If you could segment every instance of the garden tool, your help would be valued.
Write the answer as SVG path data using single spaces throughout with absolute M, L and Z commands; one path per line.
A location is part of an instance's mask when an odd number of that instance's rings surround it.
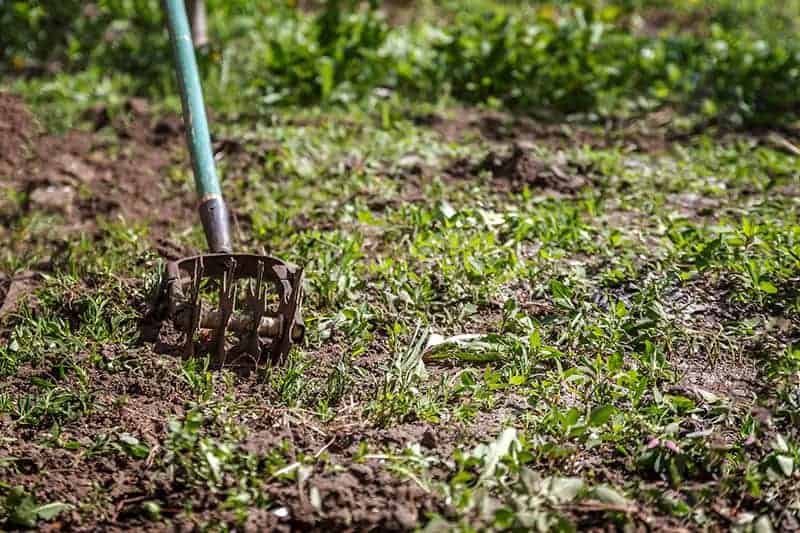
M 233 253 L 229 224 L 229 215 L 216 173 L 200 80 L 184 0 L 164 0 L 180 91 L 187 139 L 199 201 L 198 211 L 210 252 L 169 262 L 162 276 L 157 307 L 161 318 L 169 318 L 184 335 L 184 348 L 188 355 L 194 355 L 197 346 L 204 346 L 215 351 L 219 363 L 238 365 L 245 356 L 248 362 L 257 364 L 268 358 L 273 363 L 281 361 L 287 355 L 292 343 L 302 340 L 304 329 L 300 308 L 302 296 L 302 269 L 277 258 L 260 255 Z

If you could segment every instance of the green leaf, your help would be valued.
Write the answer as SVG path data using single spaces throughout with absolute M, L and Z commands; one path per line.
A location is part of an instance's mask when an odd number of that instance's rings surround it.
M 140 442 L 137 438 L 127 433 L 123 433 L 119 435 L 119 440 L 125 444 L 133 446 L 138 445 Z
M 123 446 L 124 450 L 127 454 L 135 459 L 145 459 L 150 454 L 150 449 L 148 445 L 142 442 L 134 436 L 127 433 L 123 433 L 119 435 L 119 439 Z
M 554 300 L 558 303 L 571 307 L 571 299 L 573 294 L 571 289 L 557 279 L 552 279 L 550 283 L 550 292 Z
M 222 464 L 219 458 L 215 456 L 213 452 L 209 451 L 205 453 L 205 458 L 215 480 L 221 480 L 222 472 L 221 468 Z
M 423 353 L 423 360 L 427 362 L 450 360 L 484 363 L 503 360 L 506 356 L 507 348 L 496 335 L 465 334 L 445 338 L 432 336 Z
M 780 468 L 782 472 L 786 477 L 791 477 L 793 470 L 793 458 L 783 455 L 778 455 L 776 458 L 777 463 Z
M 443 200 L 440 205 L 440 211 L 442 215 L 445 219 L 449 219 L 455 216 L 456 212 L 454 208 L 450 204 Z
M 770 519 L 767 515 L 763 515 L 754 522 L 753 529 L 754 533 L 772 533 L 775 532 Z
M 785 440 L 781 434 L 776 434 L 773 444 L 773 448 L 777 451 L 782 452 L 789 452 L 789 447 Z
M 571 407 L 567 412 L 564 418 L 564 422 L 567 427 L 576 425 L 580 417 L 579 411 L 575 407 Z
M 327 100 L 333 92 L 334 84 L 334 64 L 330 57 L 321 57 L 319 61 L 318 73 L 322 99 Z
M 142 503 L 142 509 L 150 520 L 159 520 L 161 517 L 161 507 L 159 503 L 155 501 L 146 501 Z
M 510 529 L 514 522 L 516 517 L 516 513 L 511 509 L 507 507 L 501 507 L 494 512 L 494 524 L 497 528 L 505 530 L 506 529 Z
M 684 396 L 675 396 L 669 395 L 665 397 L 673 406 L 678 412 L 685 412 L 689 410 L 694 409 L 696 406 L 695 402 L 691 399 Z
M 596 499 L 601 502 L 615 505 L 626 506 L 630 504 L 628 499 L 614 489 L 607 486 L 601 486 L 596 487 L 591 491 L 591 495 Z
M 484 459 L 484 467 L 480 477 L 483 481 L 493 476 L 502 458 L 510 453 L 513 445 L 518 442 L 516 428 L 508 427 L 503 430 L 497 440 L 487 445 L 479 445 L 473 453 L 474 456 Z
M 610 405 L 604 405 L 595 408 L 591 412 L 589 418 L 589 425 L 595 427 L 600 426 L 606 423 L 612 415 L 616 412 L 616 408 Z
M 565 503 L 574 500 L 585 484 L 580 478 L 562 478 L 556 477 L 551 479 L 550 486 L 550 495 L 557 503 Z
M 35 527 L 37 522 L 36 505 L 34 498 L 21 487 L 13 487 L 6 498 L 4 506 L 8 515 L 7 521 L 10 525 L 27 528 L 31 528 Z
M 73 509 L 72 505 L 60 502 L 47 503 L 36 508 L 36 513 L 41 520 L 50 520 L 62 512 Z
M 510 377 L 509 382 L 512 386 L 513 385 L 517 386 L 525 384 L 526 378 L 524 375 L 515 375 Z
M 759 282 L 758 287 L 760 290 L 768 294 L 776 294 L 779 290 L 773 284 L 768 281 L 763 280 Z

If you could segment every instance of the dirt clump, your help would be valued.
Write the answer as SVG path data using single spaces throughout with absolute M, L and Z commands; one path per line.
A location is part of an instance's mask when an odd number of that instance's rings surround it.
M 539 189 L 564 194 L 575 193 L 592 183 L 586 168 L 580 168 L 565 161 L 550 162 L 535 158 L 531 153 L 515 142 L 507 155 L 493 150 L 475 165 L 466 159 L 457 160 L 445 170 L 446 176 L 458 179 L 477 177 L 484 173 L 491 173 L 491 182 L 494 189 L 499 192 L 518 192 L 525 188 Z
M 411 481 L 403 481 L 388 473 L 381 467 L 368 464 L 354 464 L 347 471 L 326 473 L 314 476 L 301 486 L 275 490 L 272 495 L 276 500 L 289 502 L 292 507 L 286 509 L 292 530 L 319 531 L 331 528 L 338 530 L 367 531 L 401 531 L 412 530 L 426 514 L 437 509 L 435 497 Z
M 26 160 L 26 150 L 37 129 L 34 121 L 21 98 L 10 94 L 0 92 L 0 178 L 12 177 L 18 173 L 21 164 Z
M 0 274 L 0 324 L 4 318 L 16 312 L 19 308 L 21 302 L 30 295 L 40 284 L 42 280 L 41 275 L 33 272 L 25 272 L 12 277 L 6 278 Z
M 53 212 L 62 213 L 68 217 L 73 213 L 76 196 L 75 189 L 67 185 L 50 185 L 34 189 L 29 198 L 31 208 L 46 212 Z
M 612 128 L 607 125 L 603 127 L 579 123 L 555 123 L 527 116 L 498 111 L 480 111 L 460 109 L 451 116 L 435 113 L 414 115 L 409 118 L 414 124 L 431 129 L 449 142 L 467 142 L 475 137 L 493 143 L 509 143 L 528 144 L 545 147 L 555 150 L 585 146 L 594 149 L 619 148 L 626 152 L 658 153 L 667 150 L 670 135 L 669 126 L 673 115 L 667 110 L 654 113 L 641 119 L 623 122 Z

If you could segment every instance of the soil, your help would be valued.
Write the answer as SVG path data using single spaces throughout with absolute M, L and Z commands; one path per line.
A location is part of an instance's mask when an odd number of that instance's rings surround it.
M 544 147 L 553 150 L 581 147 L 601 148 L 620 147 L 629 152 L 659 153 L 666 150 L 670 140 L 669 128 L 663 128 L 673 119 L 669 110 L 662 110 L 630 124 L 615 124 L 611 127 L 605 128 L 576 124 L 555 123 L 498 111 L 477 111 L 470 109 L 462 109 L 452 115 L 430 113 L 408 117 L 416 124 L 431 128 L 449 142 L 458 142 L 477 137 L 490 143 L 515 144 Z
M 703 354 L 700 358 L 690 350 L 674 362 L 676 369 L 682 376 L 677 388 L 695 397 L 711 393 L 731 403 L 745 404 L 752 400 L 751 392 L 759 388 L 759 379 L 757 375 L 756 360 L 748 355 L 758 351 L 753 347 L 714 344 L 719 335 L 720 327 L 752 316 L 757 311 L 743 304 L 735 305 L 724 296 L 729 292 L 721 283 L 712 279 L 699 278 L 691 283 L 677 288 L 667 295 L 668 310 L 674 316 L 675 323 L 692 334 L 703 347 Z
M 548 162 L 535 158 L 530 151 L 523 148 L 520 144 L 514 143 L 507 154 L 491 151 L 475 165 L 467 159 L 457 160 L 445 170 L 445 175 L 454 179 L 467 179 L 479 176 L 484 173 L 490 173 L 494 190 L 502 192 L 518 192 L 525 188 L 536 189 L 558 193 L 572 194 L 591 184 L 591 179 L 588 173 L 590 169 L 578 167 L 565 161 L 557 162 Z
M 4 93 L 0 93 L 0 176 L 14 176 L 19 172 L 20 166 L 26 158 L 26 152 L 37 128 L 35 122 L 22 101 L 18 98 Z
M 34 272 L 25 272 L 10 277 L 6 277 L 0 273 L 0 326 L 6 317 L 11 315 L 17 311 L 22 300 L 30 295 L 41 282 L 41 275 Z
M 89 132 L 74 130 L 62 135 L 54 135 L 41 133 L 20 99 L 3 93 L 0 97 L 0 158 L 0 173 L 9 176 L 6 185 L 26 194 L 27 202 L 16 216 L 35 211 L 58 215 L 63 221 L 53 234 L 54 239 L 64 239 L 78 229 L 90 234 L 97 231 L 100 218 L 112 219 L 120 217 L 133 222 L 147 224 L 154 241 L 176 226 L 183 228 L 194 221 L 193 194 L 165 185 L 167 170 L 178 161 L 175 152 L 182 138 L 182 126 L 176 116 L 155 119 L 141 101 L 133 100 L 129 103 L 127 116 L 111 122 L 103 109 L 93 110 L 96 131 Z
M 223 494 L 189 482 L 179 463 L 171 476 L 152 463 L 162 453 L 157 444 L 168 439 L 168 419 L 181 417 L 192 395 L 172 378 L 180 369 L 179 359 L 155 356 L 146 349 L 136 351 L 108 348 L 103 355 L 109 363 L 124 358 L 128 366 L 138 371 L 111 374 L 88 364 L 86 382 L 95 407 L 73 423 L 63 424 L 59 436 L 47 447 L 40 442 L 50 439 L 48 430 L 14 429 L 14 439 L 0 441 L 0 459 L 14 458 L 14 470 L 3 470 L 3 482 L 13 486 L 24 486 L 42 501 L 58 501 L 75 505 L 98 500 L 95 511 L 73 512 L 62 516 L 49 527 L 79 531 L 159 529 L 143 519 L 142 502 L 156 498 L 164 502 L 161 515 L 173 521 L 178 530 L 193 530 L 206 521 L 234 521 L 234 516 L 218 511 Z M 247 418 L 249 434 L 236 447 L 238 453 L 247 453 L 257 461 L 265 461 L 276 449 L 287 445 L 289 457 L 326 454 L 326 463 L 316 463 L 303 483 L 265 479 L 262 489 L 269 498 L 269 509 L 250 511 L 245 530 L 312 531 L 399 531 L 412 529 L 428 512 L 445 512 L 447 508 L 437 497 L 412 481 L 404 481 L 386 471 L 378 458 L 355 463 L 353 459 L 362 441 L 369 442 L 372 451 L 380 452 L 382 446 L 403 446 L 414 441 L 436 449 L 437 453 L 451 452 L 460 433 L 456 427 L 442 432 L 424 423 L 409 423 L 381 430 L 358 422 L 323 428 L 288 415 L 286 410 L 268 407 L 271 401 L 262 384 L 244 379 L 236 384 L 236 394 L 253 399 L 255 407 L 240 415 Z M 8 393 L 16 395 L 35 394 L 29 387 L 33 377 L 48 379 L 49 373 L 26 367 L 6 383 Z M 150 454 L 134 459 L 122 451 L 118 435 L 133 435 L 150 447 Z M 106 449 L 94 455 L 69 451 L 68 442 L 80 442 L 84 450 L 93 442 L 102 442 L 104 434 L 109 440 Z M 192 503 L 194 511 L 190 521 L 178 516 L 187 501 Z M 234 487 L 236 480 L 225 480 L 224 485 Z M 320 495 L 315 506 L 311 493 Z M 0 419 L 0 430 L 8 423 Z

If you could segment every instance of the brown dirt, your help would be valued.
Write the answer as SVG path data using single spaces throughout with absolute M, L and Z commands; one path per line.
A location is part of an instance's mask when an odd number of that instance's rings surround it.
M 663 110 L 629 124 L 616 124 L 606 129 L 578 124 L 569 125 L 562 123 L 556 124 L 537 120 L 528 116 L 523 116 L 497 111 L 477 111 L 469 109 L 462 109 L 446 116 L 436 113 L 411 116 L 411 120 L 417 125 L 431 128 L 446 140 L 452 142 L 460 142 L 477 137 L 492 143 L 513 143 L 546 147 L 555 150 L 586 146 L 596 149 L 619 147 L 630 152 L 656 153 L 665 151 L 669 144 L 669 130 L 664 128 L 673 119 L 669 110 Z
M 118 436 L 127 432 L 152 446 L 165 436 L 167 417 L 182 415 L 182 391 L 176 387 L 172 378 L 175 362 L 148 356 L 147 365 L 140 365 L 137 372 L 113 374 L 99 371 L 91 364 L 82 366 L 88 371 L 86 388 L 93 399 L 93 410 L 74 422 L 63 425 L 58 438 L 48 446 L 40 442 L 48 440 L 48 432 L 17 426 L 0 419 L 0 431 L 15 438 L 0 442 L 0 458 L 14 457 L 13 467 L 0 468 L 4 481 L 13 486 L 25 486 L 43 501 L 59 501 L 78 505 L 102 495 L 112 500 L 88 517 L 76 511 L 61 517 L 52 527 L 66 527 L 80 531 L 119 527 L 115 515 L 126 499 L 154 490 L 149 459 L 133 459 L 120 450 L 110 452 L 108 448 L 119 447 Z M 37 390 L 30 390 L 30 379 L 35 376 L 45 380 L 51 377 L 48 371 L 25 367 L 5 384 L 14 395 L 37 395 Z M 86 454 L 86 449 L 92 442 L 101 443 L 105 437 L 107 450 L 95 455 Z M 79 442 L 83 448 L 82 452 L 71 451 L 60 443 Z M 109 360 L 120 355 L 112 348 L 103 348 L 104 355 Z M 70 389 L 78 389 L 76 380 L 66 385 Z
M 439 510 L 434 497 L 416 484 L 400 481 L 375 462 L 351 465 L 345 472 L 321 473 L 308 482 L 308 487 L 293 487 L 273 492 L 273 498 L 293 503 L 287 520 L 292 529 L 299 531 L 319 531 L 330 529 L 341 531 L 402 531 L 414 529 L 418 522 L 428 513 Z M 316 510 L 304 490 L 319 492 L 320 504 Z
M 149 348 L 133 349 L 116 345 L 96 347 L 101 362 L 89 361 L 89 353 L 75 353 L 73 360 L 87 375 L 55 378 L 57 370 L 26 364 L 3 382 L 3 392 L 15 398 L 40 399 L 44 391 L 34 384 L 57 380 L 76 416 L 62 424 L 55 438 L 48 429 L 53 421 L 44 413 L 39 423 L 25 427 L 4 416 L 0 421 L 0 454 L 0 479 L 9 486 L 23 486 L 41 502 L 61 501 L 77 507 L 45 525 L 49 530 L 97 531 L 163 530 L 167 525 L 145 521 L 142 503 L 156 498 L 163 503 L 162 513 L 179 530 L 195 530 L 207 521 L 235 523 L 234 513 L 221 510 L 226 495 L 181 478 L 181 468 L 164 469 L 165 453 L 160 447 L 169 437 L 168 420 L 182 417 L 194 393 L 177 377 L 182 373 L 180 358 L 154 355 Z M 71 131 L 59 136 L 42 133 L 20 99 L 0 92 L 0 165 L 6 185 L 24 194 L 24 205 L 2 206 L 0 213 L 9 227 L 28 212 L 46 212 L 58 217 L 46 247 L 53 248 L 79 231 L 92 235 L 101 230 L 97 219 L 122 217 L 129 222 L 148 223 L 153 244 L 168 258 L 185 253 L 170 243 L 169 230 L 195 224 L 194 195 L 189 188 L 163 182 L 170 166 L 185 163 L 180 122 L 176 117 L 154 118 L 145 101 L 130 100 L 125 116 L 111 120 L 105 108 L 92 109 L 88 115 L 96 131 Z M 386 531 L 411 529 L 430 511 L 442 512 L 443 503 L 416 483 L 394 476 L 375 458 L 355 465 L 352 459 L 362 440 L 368 440 L 376 453 L 417 441 L 444 451 L 452 450 L 459 432 L 417 422 L 386 429 L 365 427 L 357 415 L 352 423 L 320 428 L 291 416 L 287 410 L 265 408 L 254 423 L 247 423 L 250 434 L 234 445 L 263 462 L 285 439 L 295 456 L 311 451 L 328 456 L 327 463 L 317 462 L 303 485 L 274 479 L 264 481 L 263 491 L 270 499 L 269 509 L 251 509 L 243 530 Z M 33 272 L 13 275 L 0 274 L 0 317 L 14 313 L 20 301 L 36 287 L 40 274 Z M 225 155 L 230 169 L 244 171 L 251 163 L 251 151 L 237 140 L 224 139 L 216 142 L 216 150 Z M 236 394 L 255 398 L 259 405 L 269 405 L 272 393 L 253 380 L 237 383 Z M 128 434 L 151 448 L 148 456 L 135 458 L 126 453 L 121 436 Z M 195 510 L 191 518 L 180 513 L 188 501 Z M 339 358 L 333 351 L 323 365 L 331 368 Z M 325 379 L 326 372 L 318 365 L 315 369 L 319 379 Z M 264 154 L 275 147 L 258 145 L 258 151 Z M 311 500 L 311 491 L 319 495 L 318 506 Z M 88 413 L 78 398 L 87 397 Z M 81 444 L 78 450 L 71 449 L 73 441 Z M 225 480 L 232 488 L 236 480 Z
M 147 521 L 141 505 L 148 500 L 160 500 L 163 514 L 180 531 L 195 530 L 207 522 L 236 523 L 236 515 L 224 509 L 225 492 L 189 482 L 179 463 L 166 468 L 167 454 L 161 447 L 169 438 L 168 420 L 183 417 L 195 395 L 177 376 L 181 374 L 180 358 L 154 355 L 148 347 L 136 349 L 114 345 L 98 347 L 102 363 L 90 362 L 86 353 L 75 354 L 74 360 L 88 375 L 55 379 L 54 370 L 26 365 L 4 382 L 4 391 L 14 397 L 37 396 L 43 392 L 33 384 L 42 380 L 56 380 L 63 389 L 91 397 L 91 409 L 62 424 L 55 439 L 50 435 L 48 418 L 30 428 L 0 417 L 0 434 L 14 437 L 0 440 L 0 478 L 11 486 L 23 486 L 42 502 L 59 501 L 81 507 L 47 524 L 53 530 L 95 531 L 160 530 L 166 525 Z M 480 414 L 474 425 L 438 425 L 416 420 L 381 428 L 365 422 L 358 411 L 328 424 L 304 419 L 301 412 L 276 407 L 275 391 L 253 375 L 238 380 L 232 393 L 251 402 L 252 407 L 234 416 L 233 421 L 247 428 L 247 434 L 233 441 L 237 453 L 247 453 L 260 465 L 286 445 L 288 462 L 311 456 L 318 457 L 302 484 L 291 480 L 265 479 L 261 489 L 269 502 L 266 508 L 250 508 L 244 531 L 401 531 L 413 529 L 429 512 L 448 514 L 449 508 L 439 497 L 416 483 L 392 474 L 378 457 L 355 461 L 362 443 L 368 443 L 370 455 L 399 450 L 415 442 L 436 457 L 449 457 L 460 444 L 482 438 L 483 432 L 500 430 L 502 409 Z M 325 379 L 340 357 L 340 350 L 336 345 L 318 354 L 308 376 L 312 379 Z M 150 446 L 147 457 L 134 458 L 125 452 L 121 438 L 125 433 Z M 352 389 L 355 397 L 376 384 L 365 382 Z M 214 389 L 220 397 L 229 390 L 220 379 Z M 188 501 L 194 507 L 191 517 L 181 513 Z M 374 369 L 386 361 L 358 362 Z M 238 480 L 226 479 L 222 485 L 232 489 Z M 338 408 L 340 413 L 353 401 L 348 397 Z M 68 449 L 70 441 L 80 443 L 80 450 Z M 230 437 L 223 432 L 211 434 L 219 439 Z M 4 467 L 2 459 L 17 458 Z M 98 453 L 87 453 L 94 442 Z M 432 475 L 448 475 L 433 468 Z M 430 369 L 435 373 L 449 369 Z
M 515 143 L 506 155 L 491 150 L 477 165 L 465 159 L 458 160 L 449 166 L 445 171 L 446 176 L 456 179 L 472 178 L 490 172 L 494 189 L 503 192 L 518 192 L 526 187 L 565 194 L 574 193 L 591 184 L 591 179 L 588 175 L 588 168 L 579 168 L 574 165 L 569 165 L 565 162 L 548 162 L 534 158 L 530 151 Z
M 731 303 L 726 295 L 730 292 L 722 280 L 701 277 L 691 282 L 677 287 L 665 294 L 665 307 L 670 314 L 672 323 L 703 348 L 696 351 L 705 355 L 699 359 L 690 346 L 673 363 L 682 375 L 681 386 L 689 390 L 699 390 L 711 392 L 732 400 L 748 400 L 749 391 L 754 390 L 756 373 L 756 362 L 752 357 L 752 346 L 734 345 L 727 344 L 721 334 L 726 324 L 753 317 L 757 311 L 751 306 Z M 715 356 L 714 361 L 708 358 Z
M 0 477 L 11 486 L 24 486 L 41 501 L 59 501 L 84 507 L 59 517 L 50 527 L 79 531 L 161 529 L 143 519 L 142 502 L 155 499 L 162 501 L 162 513 L 180 530 L 193 530 L 206 521 L 235 523 L 235 516 L 220 510 L 226 494 L 187 481 L 185 472 L 179 462 L 173 465 L 174 470 L 165 469 L 163 462 L 168 460 L 159 445 L 169 439 L 168 419 L 182 417 L 193 395 L 182 382 L 173 378 L 181 370 L 178 358 L 156 356 L 145 349 L 133 351 L 109 346 L 101 350 L 106 364 L 121 364 L 130 370 L 110 373 L 91 364 L 80 365 L 89 371 L 84 381 L 87 393 L 93 398 L 93 410 L 61 426 L 57 439 L 50 437 L 47 420 L 36 428 L 24 428 L 0 417 L 0 433 L 14 437 L 0 440 Z M 282 446 L 288 446 L 288 457 L 300 459 L 300 453 L 324 458 L 313 464 L 303 483 L 266 478 L 261 489 L 269 498 L 268 509 L 250 509 L 245 530 L 318 531 L 404 531 L 412 529 L 429 512 L 446 512 L 446 506 L 433 494 L 417 484 L 391 474 L 377 457 L 354 462 L 361 442 L 370 442 L 369 453 L 381 453 L 386 449 L 400 450 L 408 443 L 419 442 L 438 456 L 451 452 L 462 435 L 458 428 L 445 428 L 421 422 L 402 424 L 384 429 L 367 426 L 360 422 L 322 426 L 298 418 L 287 410 L 269 406 L 264 385 L 252 379 L 237 382 L 236 395 L 253 399 L 253 408 L 240 414 L 235 421 L 248 425 L 248 434 L 235 445 L 238 453 L 246 453 L 262 464 Z M 18 396 L 37 393 L 31 389 L 31 378 L 48 379 L 51 372 L 26 366 L 6 382 L 6 392 Z M 125 452 L 120 437 L 126 433 L 151 447 L 147 457 L 134 458 Z M 60 381 L 68 390 L 80 390 L 78 377 Z M 190 517 L 180 513 L 188 501 L 195 509 Z M 236 479 L 225 479 L 223 485 L 231 489 L 238 483 Z M 68 449 L 70 441 L 82 444 L 79 452 Z M 96 454 L 86 453 L 93 442 L 101 447 Z M 17 458 L 8 466 L 3 466 L 2 459 Z M 319 494 L 318 506 L 311 494 Z M 85 358 L 78 355 L 77 364 Z
M 35 121 L 19 97 L 0 92 L 0 177 L 9 177 L 13 179 L 19 170 L 20 166 L 24 161 L 29 144 L 37 129 Z
M 25 298 L 29 297 L 41 281 L 41 275 L 34 272 L 25 272 L 9 277 L 4 277 L 0 273 L 0 326 L 3 323 L 5 318 L 13 314 L 18 310 L 21 303 Z
M 157 119 L 150 115 L 147 106 L 137 99 L 129 102 L 127 116 L 110 122 L 104 109 L 94 110 L 95 126 L 108 129 L 99 134 L 74 130 L 62 135 L 43 134 L 31 126 L 34 122 L 21 100 L 15 96 L 0 94 L 0 157 L 0 169 L 10 176 L 7 185 L 26 195 L 28 200 L 19 216 L 30 210 L 53 213 L 62 217 L 65 222 L 53 236 L 56 240 L 67 237 L 77 230 L 92 233 L 97 229 L 98 217 L 117 218 L 149 224 L 153 237 L 159 237 L 175 224 L 185 226 L 193 222 L 193 196 L 189 191 L 181 192 L 165 183 L 168 167 L 186 159 L 177 151 L 181 137 L 181 122 L 174 116 Z M 105 133 L 110 128 L 111 138 Z
M 153 347 L 139 348 L 106 345 L 69 356 L 87 375 L 54 378 L 66 392 L 90 398 L 91 409 L 84 413 L 78 398 L 69 405 L 80 413 L 53 432 L 47 415 L 40 424 L 25 428 L 0 415 L 0 479 L 10 486 L 25 486 L 42 502 L 60 501 L 83 506 L 49 524 L 48 528 L 79 531 L 164 530 L 167 524 L 145 522 L 142 503 L 160 499 L 163 515 L 177 531 L 199 530 L 206 521 L 235 523 L 234 512 L 224 511 L 225 489 L 236 489 L 237 479 L 224 479 L 222 490 L 191 482 L 179 464 L 165 465 L 170 459 L 161 447 L 169 437 L 168 420 L 182 417 L 196 396 L 182 378 L 182 361 L 176 357 L 153 354 Z M 266 508 L 251 507 L 243 530 L 352 531 L 410 530 L 430 512 L 448 515 L 448 504 L 418 484 L 392 474 L 378 457 L 355 461 L 362 442 L 369 443 L 369 454 L 400 450 L 415 442 L 436 457 L 449 457 L 454 451 L 501 429 L 505 415 L 527 408 L 524 399 L 509 394 L 502 405 L 479 415 L 469 424 L 433 424 L 411 419 L 384 429 L 365 422 L 361 400 L 373 393 L 388 350 L 374 348 L 383 341 L 377 336 L 372 347 L 356 363 L 370 376 L 352 386 L 348 396 L 337 405 L 337 422 L 326 425 L 303 417 L 300 411 L 273 407 L 276 391 L 253 376 L 237 380 L 234 390 L 228 392 L 221 379 L 214 384 L 217 395 L 229 393 L 252 402 L 252 408 L 231 417 L 248 431 L 231 444 L 262 466 L 285 442 L 291 459 L 316 457 L 305 481 L 264 479 L 261 491 L 270 498 Z M 185 165 L 180 122 L 176 117 L 154 118 L 143 100 L 130 100 L 126 116 L 112 120 L 102 107 L 91 111 L 95 132 L 72 131 L 62 135 L 41 134 L 19 98 L 0 94 L 0 149 L 0 163 L 11 169 L 8 185 L 26 193 L 28 201 L 17 212 L 11 207 L 8 222 L 31 211 L 49 211 L 62 219 L 54 226 L 53 239 L 68 238 L 78 230 L 95 233 L 98 217 L 120 217 L 151 224 L 151 237 L 163 256 L 172 257 L 185 253 L 169 242 L 169 229 L 196 223 L 191 188 L 163 182 L 171 165 Z M 447 170 L 452 179 L 473 179 L 488 172 L 497 191 L 514 191 L 526 187 L 570 195 L 592 184 L 592 170 L 565 160 L 541 161 L 526 149 L 521 128 L 506 136 L 500 126 L 485 117 L 481 134 L 512 143 L 509 152 L 494 150 L 477 162 L 462 159 Z M 14 398 L 42 398 L 44 390 L 36 386 L 62 370 L 25 365 L 12 377 L 4 380 L 3 392 Z M 37 273 L 0 276 L 0 319 L 36 286 Z M 226 156 L 230 169 L 243 171 L 254 162 L 251 149 L 235 138 L 218 140 L 215 148 Z M 334 338 L 317 354 L 308 379 L 325 381 L 342 353 Z M 147 457 L 130 457 L 119 437 L 127 433 L 151 447 Z M 543 132 L 544 138 L 571 143 L 575 133 Z M 529 301 L 526 306 L 548 315 L 547 301 Z M 457 371 L 444 364 L 429 368 L 432 376 Z M 371 209 L 385 209 L 389 204 L 368 200 Z M 195 511 L 189 518 L 181 512 L 188 501 Z M 409 173 L 417 177 L 426 171 L 411 164 Z M 598 470 L 598 464 L 588 462 L 575 468 Z M 617 472 L 599 472 L 599 479 L 613 479 Z M 276 148 L 271 145 L 258 145 L 259 154 Z M 64 315 L 75 314 L 67 300 Z
M 315 450 L 330 454 L 328 465 L 347 464 L 342 470 L 316 465 L 305 482 L 299 484 L 266 480 L 264 491 L 272 499 L 268 509 L 252 509 L 243 530 L 318 531 L 386 531 L 409 530 L 428 512 L 448 513 L 449 508 L 414 482 L 402 481 L 387 472 L 376 458 L 355 464 L 351 458 L 360 441 L 401 445 L 418 439 L 427 448 L 438 447 L 441 436 L 424 424 L 401 425 L 388 430 L 372 430 L 358 426 L 326 430 L 323 435 L 293 421 L 282 420 L 279 412 L 267 409 L 262 413 L 253 413 L 266 429 L 259 430 L 256 422 L 253 433 L 239 445 L 240 449 L 262 460 L 285 440 L 298 450 Z M 155 496 L 165 502 L 163 513 L 172 519 L 178 530 L 192 530 L 208 520 L 234 522 L 233 514 L 217 511 L 220 496 L 200 488 L 193 489 L 166 477 L 152 466 L 151 458 L 135 460 L 120 453 L 86 457 L 56 446 L 44 448 L 26 441 L 36 434 L 20 434 L 20 442 L 0 448 L 0 454 L 24 458 L 16 463 L 20 473 L 6 478 L 10 483 L 38 487 L 37 494 L 77 504 L 102 496 L 106 499 L 91 518 L 76 512 L 61 517 L 50 527 L 77 531 L 104 530 L 158 530 L 164 526 L 149 524 L 141 520 L 141 503 Z M 127 406 L 116 407 L 110 402 L 107 411 L 89 415 L 83 424 L 64 427 L 61 441 L 92 439 L 100 430 L 131 434 L 152 445 L 165 436 L 163 421 L 169 415 L 180 415 L 181 393 L 168 385 L 153 388 L 152 383 L 165 382 L 165 371 L 160 362 L 158 371 L 139 379 L 119 378 L 110 383 L 96 383 L 107 393 L 130 396 Z M 183 505 L 190 501 L 197 510 L 189 521 L 177 515 Z M 320 503 L 316 508 L 311 495 L 316 492 Z M 100 401 L 111 400 L 111 396 L 104 396 Z M 445 451 L 437 448 L 438 456 Z

